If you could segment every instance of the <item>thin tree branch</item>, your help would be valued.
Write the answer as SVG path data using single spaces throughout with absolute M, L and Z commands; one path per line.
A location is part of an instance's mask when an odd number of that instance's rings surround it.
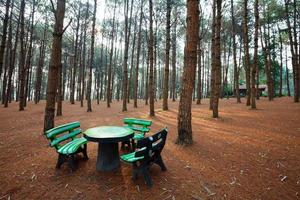
M 72 19 L 70 19 L 70 20 L 66 27 L 63 29 L 62 33 L 63 35 L 66 30 L 70 25 L 72 21 Z
M 54 15 L 56 20 L 57 20 L 56 14 L 56 10 L 54 6 L 53 0 L 50 0 L 51 4 L 51 8 L 53 9 L 51 9 Z

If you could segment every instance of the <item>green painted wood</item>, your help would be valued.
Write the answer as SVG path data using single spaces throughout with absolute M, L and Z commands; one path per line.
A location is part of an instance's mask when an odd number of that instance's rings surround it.
M 144 138 L 144 134 L 135 133 L 133 139 L 136 140 L 140 140 Z
M 122 161 L 130 163 L 136 162 L 136 161 L 144 159 L 144 156 L 139 157 L 135 157 L 135 152 L 132 152 L 132 153 L 121 155 L 120 157 Z
M 124 124 L 133 125 L 140 125 L 146 127 L 151 126 L 152 122 L 153 121 L 148 120 L 133 118 L 124 118 L 123 120 Z
M 102 127 L 98 127 L 87 129 L 84 133 L 85 135 L 91 138 L 101 139 L 110 138 L 116 138 L 125 137 L 130 135 L 134 133 L 135 132 L 131 129 L 127 127 L 109 126 L 100 126 Z
M 67 155 L 75 153 L 78 149 L 80 147 L 88 142 L 85 138 L 81 137 L 82 138 L 77 138 L 71 141 L 58 149 L 58 153 L 64 154 Z
M 71 131 L 76 128 L 80 127 L 80 122 L 71 122 L 73 123 L 64 124 L 49 130 L 45 132 L 47 138 L 52 138 L 62 133 L 69 131 Z
M 54 139 L 50 144 L 51 147 L 53 147 L 57 145 L 59 145 L 59 143 L 60 143 L 71 138 L 73 138 L 77 135 L 81 133 L 81 129 L 76 129 L 78 130 L 75 130 L 71 132 L 60 137 Z
M 140 132 L 145 134 L 146 133 L 150 131 L 150 129 L 148 128 L 142 127 L 132 126 L 128 125 L 127 127 L 131 128 L 132 130 Z

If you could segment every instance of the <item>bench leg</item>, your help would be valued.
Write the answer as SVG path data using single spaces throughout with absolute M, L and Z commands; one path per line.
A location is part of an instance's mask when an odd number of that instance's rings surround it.
M 70 155 L 68 160 L 68 164 L 72 171 L 74 171 L 76 168 L 75 159 L 75 155 Z
M 152 187 L 153 183 L 152 185 L 152 182 L 149 172 L 147 168 L 147 166 L 141 168 L 141 172 L 143 176 L 144 180 L 146 183 L 148 187 Z
M 61 166 L 66 160 L 66 156 L 62 154 L 58 154 L 58 158 L 56 166 L 56 167 L 58 170 Z
M 167 169 L 162 159 L 161 155 L 159 155 L 156 160 L 155 163 L 160 166 L 160 167 L 162 171 L 166 171 Z
M 85 160 L 88 160 L 89 159 L 87 153 L 87 144 L 84 144 L 84 147 L 82 151 L 83 155 Z
M 125 150 L 126 148 L 126 144 L 130 150 L 131 148 L 131 143 L 129 139 L 128 141 L 122 142 L 121 147 L 122 150 Z
M 134 140 L 132 138 L 131 143 L 131 147 L 132 145 L 131 151 L 134 152 L 136 148 L 136 144 Z
M 139 171 L 139 170 L 136 163 L 133 163 L 132 168 L 132 179 L 134 182 L 137 178 Z

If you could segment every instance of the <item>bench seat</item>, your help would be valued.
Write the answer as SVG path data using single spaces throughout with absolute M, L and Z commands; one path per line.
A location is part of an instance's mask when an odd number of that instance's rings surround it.
M 121 160 L 127 163 L 132 163 L 137 161 L 140 160 L 144 159 L 144 156 L 136 157 L 135 156 L 135 152 L 131 152 L 133 153 L 125 154 L 120 156 Z
M 150 128 L 143 127 L 139 127 L 135 126 L 125 125 L 125 127 L 127 127 L 135 131 L 141 132 L 142 133 L 146 133 L 150 131 Z
M 149 167 L 154 163 L 160 166 L 160 167 L 162 171 L 166 171 L 167 170 L 161 156 L 161 153 L 165 145 L 167 134 L 168 132 L 166 128 L 165 128 L 153 135 L 142 139 L 137 141 L 137 148 L 134 152 L 126 154 L 120 156 L 120 159 L 126 163 L 131 164 L 133 168 L 132 175 L 132 180 L 136 179 L 138 174 L 142 175 L 147 185 L 150 187 L 152 186 L 152 182 L 149 171 Z
M 143 119 L 131 118 L 123 118 L 124 126 L 129 128 L 133 130 L 135 134 L 131 141 L 122 142 L 122 149 L 124 149 L 127 144 L 130 149 L 132 145 L 132 150 L 134 150 L 135 149 L 136 141 L 140 140 L 144 138 L 146 133 L 147 133 L 150 131 L 150 127 L 152 123 L 152 121 Z
M 48 130 L 44 133 L 47 139 L 50 140 L 50 146 L 56 149 L 56 150 L 58 154 L 58 158 L 56 166 L 56 168 L 60 168 L 60 167 L 64 162 L 68 162 L 72 170 L 76 169 L 75 168 L 75 154 L 79 153 L 83 153 L 84 159 L 88 160 L 87 151 L 87 142 L 88 142 L 85 138 L 81 137 L 76 137 L 81 134 L 82 130 L 80 128 L 80 122 L 76 121 L 77 122 L 73 122 L 61 125 Z
M 83 145 L 87 143 L 88 142 L 85 138 L 81 137 L 83 138 L 77 138 L 73 140 L 62 146 L 62 147 L 58 149 L 58 153 L 65 154 L 63 155 L 68 155 L 76 153 L 81 146 L 83 149 Z

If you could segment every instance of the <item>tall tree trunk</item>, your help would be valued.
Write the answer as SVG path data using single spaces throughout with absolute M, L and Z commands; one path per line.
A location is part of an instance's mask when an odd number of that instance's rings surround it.
M 9 75 L 11 68 L 12 70 L 11 64 L 13 51 L 12 48 L 12 25 L 14 1 L 12 1 L 11 4 L 11 11 L 10 11 L 8 36 L 6 47 L 5 60 L 5 70 L 3 78 L 2 91 L 2 104 L 5 104 L 5 102 L 7 98 L 9 95 L 10 94 L 6 93 L 8 87 L 11 85 L 7 84 L 9 78 L 11 78 L 10 73 Z M 1 78 L 1 73 L 0 76 Z
M 266 44 L 267 50 L 268 59 L 267 72 L 267 78 L 269 81 L 269 85 L 268 96 L 270 101 L 272 101 L 274 97 L 274 77 L 274 72 L 272 77 L 272 66 L 271 49 L 270 32 L 270 23 L 271 25 L 270 18 L 271 20 L 270 14 L 270 10 L 269 5 L 268 3 L 267 18 L 267 41 L 266 39 L 267 45 Z
M 215 80 L 212 105 L 213 114 L 213 118 L 218 118 L 219 114 L 218 116 L 219 99 L 220 95 L 221 77 L 221 51 L 220 42 L 221 26 L 221 22 L 222 14 L 221 12 L 222 0 L 216 0 L 217 13 L 216 20 L 216 26 L 215 45 Z
M 71 87 L 70 100 L 71 104 L 75 104 L 74 96 L 75 94 L 75 87 L 77 67 L 78 55 L 78 48 L 79 30 L 80 24 L 81 8 L 78 9 L 77 22 L 75 36 L 74 53 L 73 72 L 71 79 Z
M 282 80 L 283 72 L 283 49 L 282 40 L 282 36 L 280 30 L 278 30 L 279 32 L 280 48 L 280 72 L 279 77 L 280 75 L 279 86 L 279 97 L 283 96 L 282 95 L 282 82 L 283 78 Z
M 106 97 L 107 103 L 107 107 L 110 107 L 111 99 L 112 98 L 111 93 L 112 77 L 112 72 L 113 58 L 114 42 L 115 22 L 115 12 L 117 1 L 115 1 L 115 3 L 113 13 L 113 21 L 111 35 L 111 41 L 110 58 L 110 62 L 108 70 L 108 76 L 107 93 L 107 99 Z
M 285 65 L 286 73 L 286 79 L 287 89 L 288 95 L 290 98 L 291 94 L 290 91 L 289 78 L 289 74 L 288 63 L 287 48 L 286 46 L 285 50 L 286 54 L 286 67 Z
M 30 81 L 31 73 L 30 73 L 32 70 L 31 61 L 32 63 L 33 47 L 33 41 L 34 27 L 34 23 L 35 5 L 35 0 L 33 0 L 32 3 L 32 9 L 31 20 L 30 31 L 30 35 L 29 46 L 27 56 L 25 68 L 25 70 L 27 73 L 26 78 L 26 82 L 24 94 L 24 99 L 23 97 L 24 103 L 25 108 L 26 106 L 28 94 L 28 90 L 30 91 L 29 85 Z
M 211 66 L 209 60 L 210 60 L 209 56 L 209 52 L 207 50 L 207 57 L 206 55 L 207 59 L 207 70 L 206 85 L 206 97 L 210 96 L 210 78 L 209 80 L 210 74 L 210 69 L 209 67 Z
M 134 90 L 134 108 L 137 108 L 138 90 L 138 84 L 139 66 L 140 54 L 142 38 L 142 28 L 143 10 L 143 1 L 141 1 L 141 5 L 140 6 L 141 10 L 140 11 L 139 28 L 138 37 L 137 50 L 136 67 L 135 71 Z
M 150 59 L 150 41 L 148 41 L 148 49 L 147 54 L 146 69 L 146 73 L 145 88 L 145 105 L 148 105 L 149 93 L 149 75 Z
M 83 50 L 83 31 L 84 33 L 83 29 L 85 25 L 81 25 L 81 29 L 79 38 L 78 47 L 79 51 L 78 56 L 79 58 L 78 59 L 79 69 L 78 67 L 79 73 L 77 81 L 77 86 L 78 84 L 77 91 L 77 101 L 81 101 L 82 82 L 83 72 L 82 60 L 83 58 L 82 52 Z
M 94 0 L 94 7 L 93 18 L 92 27 L 91 44 L 91 50 L 89 72 L 89 78 L 87 90 L 87 112 L 92 112 L 91 99 L 92 80 L 92 71 L 94 64 L 94 48 L 95 32 L 96 14 L 97 4 L 97 0 Z
M 153 34 L 153 91 L 154 100 L 157 101 L 157 86 L 158 88 L 157 79 L 157 62 L 158 48 L 157 50 L 158 42 L 157 38 L 158 28 L 158 24 L 157 26 L 158 20 L 156 15 L 155 26 L 155 28 Z M 149 96 L 150 98 L 150 93 Z M 148 78 L 150 79 L 150 77 Z M 150 84 L 150 80 L 149 81 Z M 150 85 L 149 86 L 150 88 Z
M 212 110 L 213 108 L 213 94 L 215 90 L 214 85 L 215 87 L 215 81 L 216 77 L 215 76 L 216 72 L 215 63 L 215 44 L 216 26 L 216 0 L 213 0 L 213 11 L 212 28 L 212 32 L 211 49 L 211 69 L 210 90 L 210 105 L 209 109 Z
M 8 81 L 7 85 L 6 94 L 5 98 L 4 107 L 8 107 L 8 103 L 10 100 L 11 95 L 12 97 L 12 90 L 11 90 L 13 86 L 12 81 L 13 83 L 12 78 L 13 72 L 15 68 L 15 63 L 16 53 L 18 45 L 19 33 L 19 28 L 20 20 L 19 21 L 18 19 L 15 36 L 15 41 L 13 49 L 12 47 L 10 53 L 10 57 L 8 73 Z M 14 1 L 13 0 L 12 5 L 10 17 L 10 22 L 9 39 L 7 40 L 11 40 L 12 35 L 11 30 L 12 32 L 12 22 Z M 19 20 L 21 16 L 21 13 L 19 16 Z
M 294 79 L 294 102 L 299 102 L 299 77 L 298 73 L 299 71 L 298 67 L 299 68 L 297 60 L 297 47 L 297 41 L 295 41 L 296 37 L 297 39 L 296 30 L 295 32 L 296 27 L 294 27 L 294 40 L 293 38 L 292 30 L 289 13 L 289 6 L 290 0 L 285 0 L 285 11 L 288 29 L 288 34 L 290 46 L 290 50 L 292 55 L 293 75 Z M 294 16 L 295 17 L 295 14 L 294 12 Z M 294 18 L 294 20 L 296 19 Z
M 12 0 L 6 0 L 5 9 L 5 15 L 3 21 L 3 26 L 2 26 L 3 28 L 1 41 L 0 50 L 0 78 L 2 74 L 3 63 L 5 48 L 6 41 L 7 35 L 7 31 L 9 16 L 9 9 L 11 1 Z M 21 9 L 20 12 L 22 11 Z
M 249 106 L 250 106 L 251 102 L 250 103 L 251 98 L 251 94 L 250 79 L 250 68 L 251 70 L 250 61 L 249 49 L 248 28 L 248 0 L 244 0 L 243 3 L 243 14 L 244 12 L 243 19 L 243 40 L 245 56 L 245 66 L 244 66 L 246 74 L 246 83 L 247 93 L 246 91 L 247 100 L 246 105 Z
M 25 22 L 24 18 L 25 6 L 25 0 L 22 0 L 21 3 L 20 11 L 21 15 L 20 20 L 20 43 L 19 64 L 19 73 L 20 77 L 19 78 L 19 82 L 20 88 L 18 88 L 19 92 L 19 109 L 20 111 L 24 110 L 24 98 L 25 80 L 26 71 L 25 66 L 25 46 L 24 42 L 25 30 Z
M 63 67 L 62 72 L 62 101 L 64 101 L 65 100 L 66 88 L 67 72 L 67 55 L 65 55 L 63 59 L 64 59 L 64 64 L 61 66 Z
M 252 109 L 256 109 L 256 87 L 255 89 L 256 84 L 255 80 L 257 68 L 258 68 L 258 38 L 259 20 L 258 2 L 258 0 L 255 0 L 254 9 L 255 21 L 255 25 L 254 42 L 254 62 L 252 66 L 251 75 L 251 107 Z M 257 89 L 259 89 L 258 87 Z
M 263 39 L 261 36 L 261 45 L 264 53 L 265 71 L 267 81 L 268 93 L 268 97 L 269 101 L 272 101 L 273 99 L 273 82 L 271 72 L 272 63 L 270 49 L 270 31 L 269 24 L 270 18 L 269 14 L 267 14 L 267 23 L 268 33 L 266 32 L 266 28 L 264 24 L 263 27 L 264 32 L 263 32 L 265 44 L 264 46 Z M 265 14 L 265 13 L 269 13 L 269 10 L 266 12 L 264 6 L 264 16 Z M 261 33 L 262 35 L 262 31 L 261 29 Z
M 172 10 L 171 3 L 172 3 L 171 0 L 167 0 L 167 5 L 166 23 L 166 43 L 165 62 L 165 68 L 164 75 L 163 94 L 163 110 L 168 110 L 168 100 L 169 82 L 169 65 L 170 57 L 169 59 L 170 47 L 170 39 L 171 41 L 170 35 L 171 21 L 170 23 L 171 13 L 171 8 Z
M 62 65 L 58 70 L 58 76 L 57 91 L 57 111 L 56 115 L 58 116 L 62 116 Z
M 149 12 L 150 16 L 149 33 L 149 61 L 150 65 L 149 84 L 149 92 L 150 110 L 150 116 L 155 116 L 154 105 L 154 91 L 155 93 L 154 84 L 154 65 L 153 48 L 154 44 L 153 29 L 153 5 L 152 0 L 149 0 Z
M 174 102 L 176 99 L 176 52 L 177 54 L 176 49 L 177 27 L 177 7 L 178 6 L 174 5 L 174 10 L 173 8 L 174 16 L 174 21 L 172 27 L 173 25 L 172 38 L 172 101 Z
M 40 52 L 38 65 L 36 73 L 35 91 L 35 104 L 37 104 L 40 100 L 41 96 L 41 92 L 42 74 L 44 65 L 45 55 L 46 45 L 45 45 L 47 38 L 47 21 L 46 21 L 44 29 L 43 38 L 41 42 L 40 48 Z
M 57 0 L 57 7 L 55 11 L 55 20 L 53 36 L 52 47 L 50 59 L 50 63 L 48 77 L 47 91 L 46 100 L 45 114 L 44 123 L 44 131 L 48 130 L 54 127 L 55 104 L 58 78 L 59 68 L 61 68 L 61 63 L 62 41 L 62 37 L 64 32 L 63 29 L 63 24 L 65 13 L 65 0 Z
M 202 64 L 201 57 L 202 53 L 201 44 L 201 40 L 199 37 L 198 48 L 197 52 L 198 54 L 198 67 L 197 80 L 198 78 L 197 87 L 197 100 L 196 104 L 201 104 L 202 91 L 201 90 L 202 86 L 201 85 L 201 62 Z
M 82 88 L 80 97 L 81 107 L 83 107 L 84 103 L 83 104 L 85 93 L 85 84 L 86 72 L 85 74 L 86 68 L 86 42 L 87 34 L 88 20 L 87 22 L 89 15 L 89 4 L 87 1 L 86 6 L 86 10 L 84 24 L 83 44 L 82 57 L 82 73 L 81 88 Z
M 130 65 L 131 65 L 130 69 L 128 85 L 127 90 L 127 103 L 130 103 L 130 98 L 132 98 L 132 84 L 133 80 L 131 79 L 133 79 L 134 59 L 135 46 L 136 38 L 136 31 L 134 31 L 133 36 L 132 44 L 131 59 Z M 136 15 L 134 18 L 134 30 L 136 30 L 137 23 L 136 20 Z
M 97 76 L 97 105 L 101 104 L 100 103 L 101 95 L 100 89 L 101 87 L 102 78 L 102 74 L 103 74 L 101 70 L 102 70 L 103 54 L 103 38 L 102 36 L 102 40 L 101 49 L 100 58 L 99 65 L 97 69 L 98 69 Z
M 179 105 L 178 116 L 178 135 L 176 143 L 183 145 L 187 145 L 192 144 L 192 118 L 191 114 L 192 98 L 193 89 L 195 84 L 195 71 L 197 64 L 197 46 L 199 35 L 199 10 L 198 6 L 199 2 L 198 0 L 187 0 L 187 17 L 186 19 L 187 23 L 186 36 L 186 40 L 184 52 L 184 68 L 182 78 L 182 85 Z
M 122 99 L 123 97 L 123 101 L 122 112 L 127 111 L 127 100 L 128 78 L 128 55 L 129 47 L 130 35 L 130 31 L 131 23 L 128 22 L 128 16 L 129 4 L 129 0 L 126 0 L 125 3 L 124 11 L 125 13 L 125 48 L 124 52 L 123 71 L 123 86 L 122 84 L 123 90 L 123 94 Z M 131 0 L 130 19 L 131 21 L 132 19 L 132 14 L 133 4 L 133 0 Z

